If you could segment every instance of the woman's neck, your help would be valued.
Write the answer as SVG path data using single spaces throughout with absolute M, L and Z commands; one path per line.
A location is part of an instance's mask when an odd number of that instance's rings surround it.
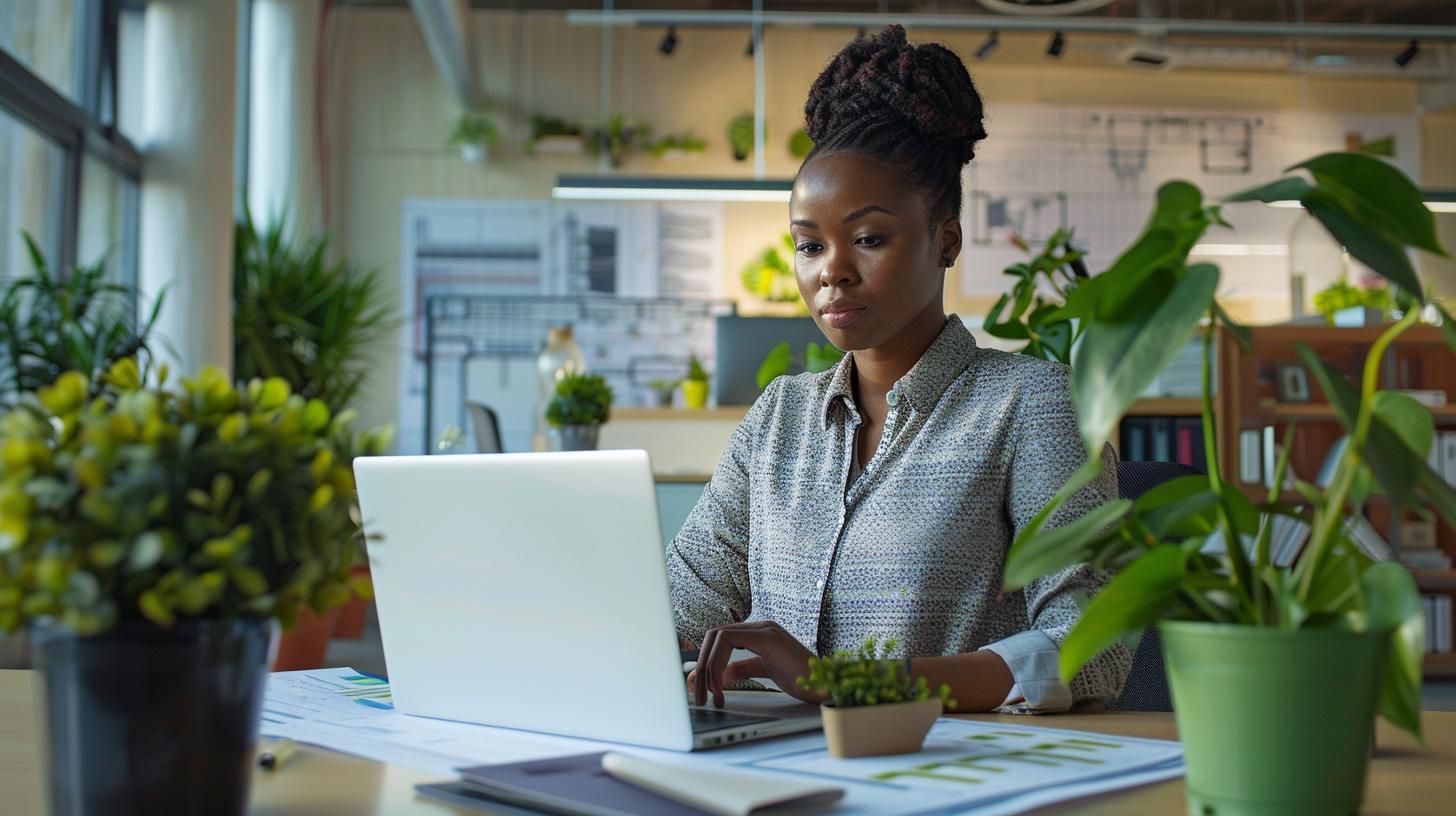
M 856 395 L 858 399 L 879 403 L 895 383 L 913 368 L 943 330 L 946 319 L 942 305 L 937 301 L 893 338 L 877 347 L 852 352 L 853 356 Z

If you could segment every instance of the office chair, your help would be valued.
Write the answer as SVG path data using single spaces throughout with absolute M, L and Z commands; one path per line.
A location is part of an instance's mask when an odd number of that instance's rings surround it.
M 1108 710 L 1172 712 L 1172 703 L 1167 682 L 1160 635 L 1156 627 L 1148 627 L 1134 652 L 1131 670 L 1119 695 L 1107 705 Z M 1203 474 L 1192 467 L 1174 462 L 1119 462 L 1117 474 L 1119 492 L 1122 498 L 1135 500 L 1156 486 L 1181 477 Z
M 498 418 L 496 413 L 489 407 L 481 403 L 467 400 L 465 404 L 471 419 L 479 453 L 500 453 L 504 452 L 502 443 Z

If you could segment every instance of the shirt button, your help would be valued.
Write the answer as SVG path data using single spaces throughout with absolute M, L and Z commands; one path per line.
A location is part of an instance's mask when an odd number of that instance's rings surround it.
M 899 401 L 899 395 L 896 390 L 892 389 L 887 394 L 887 402 L 890 407 L 896 407 Z

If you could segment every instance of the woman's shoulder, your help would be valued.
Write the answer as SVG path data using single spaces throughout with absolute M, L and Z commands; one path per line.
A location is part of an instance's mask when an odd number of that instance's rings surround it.
M 1023 354 L 982 347 L 976 350 L 977 357 L 974 367 L 977 383 L 981 388 L 993 383 L 1019 391 L 1026 389 L 1039 390 L 1066 388 L 1070 378 L 1070 368 L 1065 364 Z

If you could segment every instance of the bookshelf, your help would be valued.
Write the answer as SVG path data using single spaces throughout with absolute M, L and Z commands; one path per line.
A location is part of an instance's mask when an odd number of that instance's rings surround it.
M 1327 366 L 1345 375 L 1352 383 L 1359 383 L 1366 356 L 1384 327 L 1343 328 L 1299 325 L 1251 328 L 1251 347 L 1246 351 L 1229 332 L 1218 337 L 1219 390 L 1216 413 L 1219 422 L 1217 444 L 1224 479 L 1240 486 L 1253 501 L 1267 498 L 1273 446 L 1282 442 L 1286 427 L 1292 422 L 1296 428 L 1290 462 L 1295 475 L 1314 483 L 1331 447 L 1344 435 L 1331 404 L 1296 352 L 1299 344 L 1311 346 Z M 1428 396 L 1444 396 L 1444 404 L 1426 406 L 1434 419 L 1439 447 L 1442 433 L 1456 433 L 1456 364 L 1437 327 L 1418 326 L 1406 332 L 1381 361 L 1380 384 L 1381 388 L 1431 392 Z M 1376 495 L 1366 505 L 1366 517 L 1402 560 L 1456 558 L 1456 528 L 1443 521 L 1431 526 L 1407 515 L 1396 516 L 1388 499 Z M 1440 617 L 1450 629 L 1450 600 L 1456 597 L 1456 568 L 1412 569 L 1423 596 L 1446 599 L 1428 613 L 1433 624 Z M 1427 676 L 1456 677 L 1456 653 L 1428 653 L 1425 665 Z M 1299 494 L 1286 491 L 1281 494 L 1286 500 L 1301 501 Z M 1247 460 L 1251 452 L 1259 461 Z

